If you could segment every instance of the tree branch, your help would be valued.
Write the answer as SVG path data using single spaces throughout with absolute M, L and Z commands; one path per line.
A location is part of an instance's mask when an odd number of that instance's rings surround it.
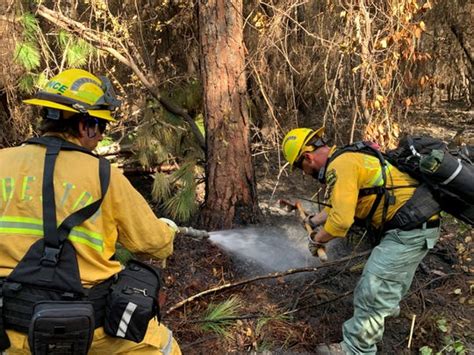
M 195 122 L 189 114 L 186 109 L 177 106 L 169 100 L 161 95 L 158 88 L 156 76 L 149 74 L 149 78 L 138 66 L 129 52 L 114 38 L 105 33 L 99 33 L 77 21 L 71 19 L 58 12 L 52 10 L 42 5 L 38 5 L 37 10 L 37 14 L 54 24 L 85 39 L 101 49 L 107 52 L 123 64 L 129 67 L 140 80 L 144 86 L 148 89 L 152 96 L 160 102 L 164 108 L 172 113 L 182 117 L 188 124 L 202 149 L 205 150 L 205 142 L 204 138 Z
M 370 254 L 371 250 L 369 250 L 357 254 L 348 256 L 332 262 L 328 262 L 323 264 L 318 267 L 310 268 L 303 268 L 291 269 L 284 272 L 279 272 L 262 275 L 251 278 L 238 281 L 234 283 L 229 283 L 209 289 L 194 295 L 177 303 L 168 309 L 166 313 L 167 315 L 175 310 L 196 299 L 215 292 L 221 291 L 257 281 L 262 280 L 281 277 L 304 272 L 315 272 L 321 269 L 326 268 L 350 261 L 356 258 L 366 256 Z

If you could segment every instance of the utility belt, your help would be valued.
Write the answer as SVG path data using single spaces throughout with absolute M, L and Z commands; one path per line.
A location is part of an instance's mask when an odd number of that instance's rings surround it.
M 35 306 L 38 303 L 46 301 L 71 302 L 88 302 L 92 305 L 94 317 L 94 324 L 95 328 L 103 326 L 104 322 L 106 304 L 110 286 L 113 282 L 113 277 L 85 291 L 87 296 L 76 295 L 70 292 L 59 291 L 15 282 L 11 282 L 3 280 L 2 284 L 3 312 L 4 325 L 6 329 L 12 329 L 24 333 L 28 333 Z
M 0 349 L 4 350 L 10 346 L 5 329 L 11 329 L 28 334 L 30 347 L 34 354 L 86 354 L 91 344 L 94 329 L 103 326 L 106 334 L 140 343 L 146 334 L 149 321 L 156 316 L 160 319 L 159 302 L 160 277 L 157 269 L 133 259 L 120 273 L 86 291 L 85 296 L 7 281 L 0 278 Z M 51 348 L 53 344 L 57 351 Z

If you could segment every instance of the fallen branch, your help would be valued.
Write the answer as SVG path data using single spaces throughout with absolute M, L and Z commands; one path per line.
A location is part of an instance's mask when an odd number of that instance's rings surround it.
M 197 319 L 192 319 L 182 322 L 182 324 L 197 323 L 217 323 L 226 321 L 251 319 L 260 318 L 266 318 L 271 319 L 283 316 L 291 315 L 293 313 L 311 308 L 317 308 L 339 300 L 348 296 L 352 294 L 354 290 L 351 290 L 346 292 L 328 300 L 315 304 L 310 305 L 308 306 L 302 307 L 298 309 L 287 311 L 277 315 L 271 315 L 259 313 L 254 314 L 250 314 L 239 316 L 229 317 L 225 317 L 213 320 Z
M 104 157 L 107 156 L 111 156 L 127 154 L 133 154 L 132 145 L 130 144 L 125 145 L 121 145 L 117 143 L 116 143 L 106 146 L 96 147 L 95 152 L 99 155 Z
M 424 289 L 434 282 L 457 275 L 461 274 L 459 272 L 455 272 L 455 273 L 446 274 L 435 278 L 429 281 L 423 285 L 409 293 L 405 298 L 407 298 L 414 294 L 415 293 L 420 291 Z
M 202 149 L 205 150 L 205 140 L 197 125 L 186 109 L 177 106 L 169 100 L 161 95 L 158 89 L 156 76 L 148 72 L 142 71 L 136 61 L 143 63 L 142 59 L 135 50 L 133 55 L 126 50 L 124 45 L 119 42 L 116 38 L 106 33 L 98 32 L 90 28 L 79 22 L 73 20 L 56 11 L 50 9 L 43 5 L 38 5 L 37 10 L 37 14 L 57 26 L 75 34 L 110 54 L 120 62 L 129 67 L 149 91 L 154 98 L 158 100 L 165 109 L 174 114 L 181 116 L 188 124 Z
M 166 314 L 169 314 L 175 310 L 180 308 L 186 304 L 196 299 L 215 292 L 221 291 L 239 286 L 261 280 L 276 278 L 304 272 L 314 272 L 349 261 L 353 259 L 366 256 L 370 254 L 371 250 L 356 254 L 348 256 L 337 260 L 332 262 L 328 262 L 321 265 L 317 267 L 309 268 L 303 268 L 291 269 L 284 272 L 277 272 L 264 275 L 257 276 L 252 278 L 246 279 L 233 283 L 229 283 L 209 289 L 194 295 L 179 302 L 174 305 L 167 310 Z
M 346 297 L 352 294 L 353 294 L 354 290 L 350 290 L 333 298 L 323 302 L 302 307 L 295 309 L 290 310 L 282 314 L 284 315 L 288 315 L 300 311 L 312 308 L 315 308 L 331 303 Z

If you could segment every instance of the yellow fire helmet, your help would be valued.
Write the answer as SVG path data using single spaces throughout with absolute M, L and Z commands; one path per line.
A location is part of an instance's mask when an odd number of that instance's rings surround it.
M 324 127 L 315 130 L 307 128 L 298 128 L 294 129 L 287 133 L 283 141 L 282 146 L 283 155 L 290 165 L 291 166 L 300 159 L 303 153 L 313 149 L 306 149 L 306 144 L 312 140 L 315 136 L 319 138 L 323 135 L 324 131 Z
M 51 78 L 44 88 L 37 93 L 33 99 L 24 100 L 23 102 L 27 104 L 36 105 L 63 111 L 67 111 L 77 113 L 86 113 L 94 117 L 112 122 L 116 121 L 111 113 L 114 110 L 120 105 L 120 101 L 116 97 L 112 86 L 109 80 L 105 77 L 97 77 L 87 71 L 80 69 L 68 69 Z

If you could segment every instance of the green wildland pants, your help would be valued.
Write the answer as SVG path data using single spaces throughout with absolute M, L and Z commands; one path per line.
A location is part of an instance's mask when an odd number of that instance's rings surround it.
M 424 228 L 405 231 L 394 229 L 386 232 L 379 245 L 374 248 L 366 264 L 362 275 L 354 292 L 354 316 L 343 324 L 343 339 L 341 346 L 347 354 L 375 354 L 377 350 L 376 343 L 382 339 L 384 331 L 384 321 L 386 317 L 399 315 L 399 303 L 410 287 L 417 267 L 427 253 L 429 249 L 433 248 L 439 237 L 439 228 Z

